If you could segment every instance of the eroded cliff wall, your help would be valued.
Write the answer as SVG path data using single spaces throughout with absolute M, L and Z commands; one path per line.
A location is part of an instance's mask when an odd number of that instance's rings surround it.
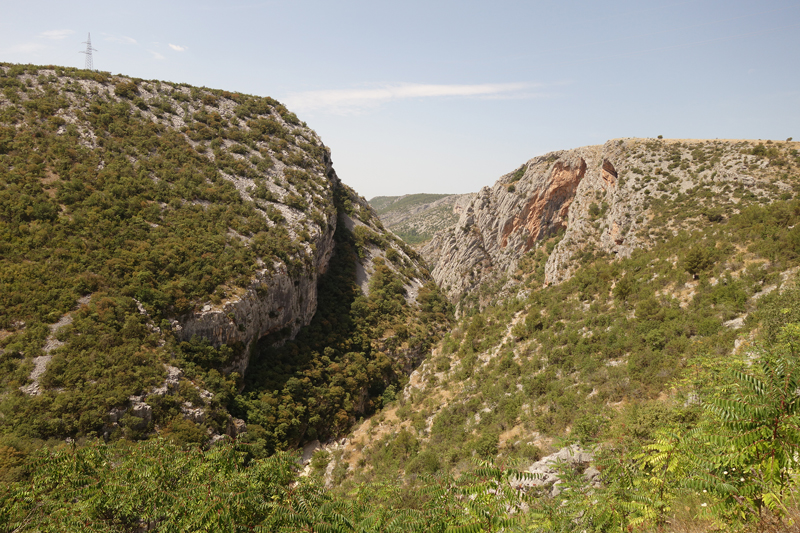
M 678 232 L 681 228 L 681 218 L 670 219 L 667 228 L 659 225 L 658 210 L 688 200 L 701 203 L 706 210 L 714 210 L 714 195 L 721 195 L 735 203 L 737 195 L 748 194 L 774 199 L 791 188 L 780 180 L 780 167 L 753 152 L 758 141 L 691 141 L 640 139 L 618 139 L 599 145 L 554 152 L 531 159 L 514 172 L 504 175 L 491 187 L 484 187 L 464 210 L 455 226 L 438 232 L 422 250 L 434 278 L 452 301 L 457 302 L 467 295 L 493 284 L 494 290 L 478 299 L 496 298 L 499 290 L 508 295 L 515 285 L 513 277 L 523 257 L 552 236 L 560 237 L 546 262 L 544 284 L 558 283 L 569 278 L 577 265 L 576 261 L 589 251 L 627 257 L 636 248 L 647 246 L 663 231 Z

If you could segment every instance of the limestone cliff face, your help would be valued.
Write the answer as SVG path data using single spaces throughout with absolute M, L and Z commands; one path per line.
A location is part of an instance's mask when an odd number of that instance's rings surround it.
M 337 227 L 338 213 L 333 200 L 336 189 L 343 186 L 335 172 L 328 151 L 323 150 L 320 165 L 307 170 L 317 186 L 311 191 L 305 191 L 304 195 L 311 207 L 306 212 L 278 202 L 253 199 L 251 192 L 259 185 L 259 180 L 242 177 L 234 177 L 234 184 L 242 197 L 255 203 L 269 217 L 269 209 L 279 209 L 282 221 L 290 235 L 294 240 L 303 235 L 298 259 L 292 267 L 280 260 L 259 270 L 245 289 L 238 288 L 230 291 L 225 300 L 219 303 L 207 302 L 195 312 L 173 321 L 173 329 L 180 340 L 189 340 L 194 336 L 206 339 L 217 347 L 224 344 L 238 348 L 237 356 L 227 370 L 245 374 L 256 342 L 264 336 L 283 331 L 285 338 L 293 339 L 301 328 L 309 324 L 317 309 L 317 286 L 320 276 L 327 271 L 329 260 L 335 251 L 334 236 Z M 285 180 L 280 187 L 272 185 L 278 196 L 295 193 L 289 180 Z M 278 183 L 285 175 L 288 167 L 284 166 L 276 174 Z M 316 134 L 308 130 L 309 137 Z
M 315 251 L 312 265 L 298 272 L 291 272 L 285 263 L 277 263 L 271 268 L 259 270 L 249 287 L 219 305 L 208 303 L 199 311 L 174 322 L 174 329 L 181 340 L 188 340 L 195 336 L 207 339 L 217 346 L 224 344 L 241 347 L 240 352 L 229 370 L 245 375 L 253 345 L 262 337 L 288 328 L 288 337 L 293 338 L 302 327 L 309 324 L 317 308 L 317 285 L 320 275 L 325 272 L 334 249 L 333 235 L 336 227 L 336 217 L 332 216 L 325 231 L 320 233 L 313 244 Z
M 744 188 L 756 196 L 773 197 L 788 189 L 764 159 L 749 154 L 755 143 L 748 141 L 687 141 L 627 139 L 609 141 L 605 144 L 549 153 L 530 160 L 516 171 L 503 176 L 491 187 L 484 187 L 465 208 L 456 224 L 437 233 L 421 252 L 430 265 L 433 277 L 452 301 L 498 282 L 481 300 L 492 297 L 496 291 L 511 290 L 515 284 L 512 276 L 517 273 L 520 259 L 544 240 L 563 232 L 563 236 L 550 254 L 545 269 L 545 284 L 558 283 L 569 278 L 576 267 L 576 257 L 586 250 L 626 257 L 636 248 L 647 246 L 659 231 L 679 231 L 678 222 L 671 221 L 669 228 L 650 225 L 654 215 L 653 204 L 675 202 L 701 188 L 710 190 L 706 203 L 713 208 L 713 196 L 721 194 L 734 198 Z
M 422 252 L 432 266 L 432 276 L 454 301 L 495 275 L 514 269 L 519 258 L 541 240 L 555 234 L 567 226 L 570 209 L 579 187 L 587 178 L 589 162 L 593 160 L 594 146 L 586 149 L 552 153 L 531 160 L 518 173 L 504 176 L 492 188 L 484 187 L 462 213 L 456 227 L 438 233 Z
M 535 242 L 561 228 L 565 227 L 570 205 L 574 198 L 576 189 L 586 173 L 586 162 L 582 158 L 574 162 L 568 162 L 558 161 L 553 167 L 546 181 L 536 186 L 531 197 L 525 202 L 520 211 L 504 223 L 502 230 L 500 247 L 505 249 L 508 245 L 509 237 L 521 235 L 520 230 L 524 228 L 527 234 L 527 238 L 524 247 L 527 252 Z
M 303 327 L 309 324 L 317 310 L 317 289 L 320 278 L 327 270 L 331 257 L 337 252 L 334 237 L 338 224 L 342 224 L 348 231 L 358 233 L 358 227 L 382 242 L 380 246 L 368 240 L 359 243 L 361 251 L 355 266 L 359 285 L 364 294 L 368 295 L 376 259 L 383 262 L 404 281 L 407 303 L 415 306 L 419 290 L 430 278 L 416 255 L 398 239 L 385 231 L 378 217 L 366 201 L 340 183 L 333 170 L 329 167 L 330 198 L 331 203 L 334 188 L 343 187 L 351 206 L 350 213 L 333 209 L 326 210 L 330 215 L 323 225 L 316 226 L 303 268 L 293 270 L 281 262 L 260 270 L 246 289 L 239 289 L 218 305 L 208 302 L 197 311 L 173 322 L 173 329 L 180 340 L 188 340 L 195 336 L 206 339 L 216 346 L 225 344 L 239 348 L 237 356 L 228 370 L 246 374 L 252 350 L 260 338 L 280 331 L 283 339 L 293 339 Z M 409 373 L 418 363 L 422 355 L 419 351 L 401 347 L 385 350 L 394 359 L 402 362 L 403 368 Z

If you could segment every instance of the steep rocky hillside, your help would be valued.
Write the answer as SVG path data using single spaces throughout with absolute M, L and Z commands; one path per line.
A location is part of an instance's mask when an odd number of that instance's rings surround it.
M 454 226 L 461 213 L 472 198 L 474 194 L 454 195 L 426 194 L 414 194 L 395 197 L 375 197 L 368 202 L 374 208 L 385 226 L 410 245 L 418 246 L 430 240 L 436 232 Z
M 587 446 L 620 438 L 628 447 L 650 441 L 661 426 L 693 425 L 701 399 L 712 393 L 717 379 L 777 339 L 781 326 L 799 321 L 797 274 L 800 263 L 800 161 L 797 142 L 629 140 L 539 156 L 475 195 L 454 227 L 440 231 L 421 253 L 434 264 L 433 274 L 453 301 L 461 303 L 461 315 L 445 339 L 435 347 L 391 406 L 357 428 L 348 440 L 329 449 L 328 483 L 338 484 L 351 477 L 360 481 L 464 469 L 473 456 L 513 459 L 529 465 L 564 442 Z
M 475 283 L 484 305 L 464 308 L 448 334 L 434 348 L 390 406 L 355 428 L 349 438 L 320 453 L 327 462 L 326 479 L 331 485 L 385 480 L 399 476 L 411 484 L 427 475 L 467 471 L 476 458 L 534 469 L 539 458 L 573 443 L 613 455 L 604 468 L 623 463 L 634 469 L 637 460 L 659 454 L 666 442 L 682 442 L 684 457 L 701 449 L 737 455 L 740 450 L 691 441 L 700 429 L 716 436 L 724 423 L 710 413 L 717 398 L 730 398 L 731 404 L 761 401 L 747 396 L 746 385 L 732 387 L 733 377 L 757 371 L 754 361 L 795 354 L 800 344 L 800 199 L 800 177 L 793 145 L 757 144 L 742 145 L 753 181 L 698 182 L 691 193 L 657 187 L 647 196 L 647 174 L 633 171 L 631 195 L 642 192 L 641 221 L 634 218 L 621 243 L 611 240 L 612 253 L 602 251 L 603 236 L 613 235 L 608 214 L 627 220 L 623 203 L 612 212 L 611 196 L 592 196 L 585 214 L 572 203 L 568 212 L 559 213 L 565 202 L 555 205 L 548 229 L 515 235 L 518 243 L 525 234 L 538 238 L 513 271 L 513 295 L 501 297 Z M 586 241 L 583 254 L 570 260 L 570 271 L 555 283 L 545 283 L 549 265 L 571 231 L 557 228 L 569 215 L 569 224 L 577 221 Z M 604 477 L 611 505 L 626 498 L 612 490 L 631 479 Z M 494 187 L 501 198 L 508 194 L 513 174 Z M 561 177 L 579 176 L 563 169 L 584 167 L 574 158 L 572 166 L 554 167 Z M 698 500 L 685 500 L 686 515 L 699 516 Z M 595 183 L 602 194 L 612 186 L 625 187 L 618 172 L 615 183 Z M 680 477 L 694 476 L 685 472 L 676 478 L 674 491 L 687 490 Z M 652 475 L 653 469 L 642 463 L 638 476 Z M 574 509 L 575 521 L 588 512 L 586 506 Z M 585 490 L 586 483 L 573 480 L 572 490 Z M 568 494 L 554 505 L 571 506 Z M 598 501 L 598 495 L 587 494 L 585 503 Z M 644 481 L 631 491 L 647 491 Z M 725 456 L 726 469 L 736 461 Z M 795 385 L 788 394 L 796 398 Z
M 266 348 L 295 339 L 321 315 L 320 292 L 334 275 L 348 295 L 341 303 L 363 298 L 360 319 L 337 328 L 329 325 L 329 335 L 360 328 L 368 318 L 371 331 L 356 348 L 324 350 L 326 359 L 346 374 L 380 359 L 380 369 L 346 385 L 324 414 L 307 407 L 292 441 L 302 441 L 305 430 L 336 432 L 373 407 L 370 399 L 414 366 L 433 329 L 420 323 L 418 295 L 428 280 L 408 246 L 385 232 L 369 206 L 336 178 L 329 151 L 316 134 L 274 99 L 72 69 L 0 64 L 0 356 L 3 366 L 0 423 L 4 432 L 22 432 L 34 437 L 125 434 L 138 435 L 169 427 L 201 440 L 208 432 L 234 432 L 228 410 L 247 418 L 247 408 L 234 406 L 235 392 L 248 385 L 243 380 Z M 280 371 L 291 375 L 321 355 L 318 339 L 299 348 Z M 385 309 L 375 310 L 370 295 L 390 291 L 393 317 L 403 323 L 402 335 Z M 314 387 L 327 389 L 341 375 L 334 371 L 308 380 Z M 350 307 L 338 310 L 340 321 L 350 317 Z M 287 439 L 269 443 L 286 447 Z M 432 284 L 422 294 L 430 298 Z
M 468 203 L 455 226 L 441 231 L 421 250 L 437 282 L 454 302 L 466 297 L 484 303 L 488 298 L 513 294 L 525 256 L 534 252 L 547 239 L 558 235 L 558 242 L 544 265 L 543 284 L 558 283 L 569 278 L 581 262 L 602 253 L 628 258 L 635 249 L 647 248 L 683 230 L 714 220 L 723 220 L 739 212 L 742 202 L 769 202 L 792 195 L 796 186 L 789 178 L 797 172 L 800 143 L 790 142 L 619 139 L 606 144 L 550 153 L 530 160 L 515 171 L 502 177 L 491 187 L 485 187 Z

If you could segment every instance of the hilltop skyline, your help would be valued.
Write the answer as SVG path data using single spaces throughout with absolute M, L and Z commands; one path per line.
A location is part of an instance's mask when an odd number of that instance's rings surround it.
M 96 69 L 148 79 L 161 79 L 278 98 L 317 131 L 331 149 L 335 167 L 342 180 L 366 197 L 424 192 L 461 193 L 475 191 L 534 156 L 553 150 L 600 143 L 618 137 L 783 139 L 800 134 L 792 129 L 800 120 L 800 76 L 793 66 L 800 39 L 800 5 L 786 1 L 763 2 L 700 0 L 646 6 L 625 0 L 606 3 L 447 2 L 390 4 L 299 2 L 234 2 L 222 10 L 210 2 L 111 4 L 92 2 L 66 4 L 42 1 L 5 6 L 0 28 L 0 57 L 3 61 L 83 67 L 86 36 L 91 31 Z

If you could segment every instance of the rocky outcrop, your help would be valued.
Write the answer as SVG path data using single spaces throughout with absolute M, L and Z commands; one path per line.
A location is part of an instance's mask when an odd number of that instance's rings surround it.
M 506 221 L 502 230 L 500 247 L 504 248 L 508 246 L 509 237 L 523 228 L 528 232 L 524 247 L 527 252 L 535 242 L 565 227 L 570 205 L 574 198 L 576 189 L 586 173 L 586 163 L 582 158 L 573 163 L 558 161 L 553 167 L 547 182 L 538 187 L 533 196 L 529 198 L 520 211 L 510 220 Z
M 370 280 L 374 272 L 373 264 L 377 259 L 388 265 L 404 282 L 407 302 L 414 306 L 419 289 L 429 280 L 415 255 L 399 241 L 384 231 L 377 216 L 366 201 L 349 191 L 349 201 L 354 207 L 352 214 L 331 210 L 329 218 L 318 231 L 309 247 L 310 252 L 305 268 L 293 270 L 283 263 L 276 263 L 271 267 L 260 270 L 247 288 L 231 295 L 227 300 L 216 305 L 208 301 L 199 311 L 173 322 L 173 330 L 180 340 L 189 340 L 194 336 L 205 338 L 216 346 L 224 344 L 238 348 L 237 356 L 227 370 L 242 375 L 246 373 L 252 350 L 260 338 L 280 332 L 282 340 L 293 339 L 302 328 L 310 323 L 317 309 L 317 287 L 320 276 L 326 272 L 332 255 L 336 253 L 334 235 L 338 224 L 343 224 L 346 229 L 354 233 L 359 226 L 378 239 L 381 245 L 368 241 L 361 243 L 361 254 L 356 265 L 357 280 L 364 294 L 368 294 Z M 394 354 L 397 358 L 417 362 L 423 354 L 410 352 L 406 354 Z M 333 174 L 332 187 L 342 186 Z
M 599 486 L 601 481 L 601 474 L 598 469 L 590 465 L 593 460 L 593 455 L 576 445 L 561 449 L 557 452 L 547 456 L 534 463 L 527 468 L 527 472 L 533 474 L 533 478 L 515 480 L 513 484 L 514 488 L 531 487 L 542 487 L 547 489 L 551 497 L 557 497 L 562 491 L 560 475 L 564 468 L 575 469 L 580 469 L 587 484 L 591 484 L 595 488 Z
M 452 300 L 456 300 L 491 277 L 514 269 L 519 259 L 538 242 L 566 228 L 571 206 L 581 183 L 586 179 L 590 163 L 594 158 L 594 146 L 586 149 L 552 153 L 529 161 L 520 173 L 505 175 L 492 188 L 484 187 L 464 210 L 455 227 L 438 233 L 421 252 L 432 267 L 432 275 Z
M 152 428 L 153 418 L 153 409 L 149 402 L 157 398 L 169 395 L 179 397 L 181 381 L 183 377 L 183 371 L 178 368 L 165 364 L 167 374 L 161 385 L 141 394 L 130 396 L 126 404 L 113 409 L 106 415 L 103 430 L 103 434 L 106 439 L 115 432 L 125 429 L 129 431 L 145 431 Z M 199 424 L 206 422 L 207 412 L 214 394 L 206 390 L 200 388 L 192 382 L 186 382 L 197 390 L 200 404 L 196 405 L 187 401 L 180 405 L 181 416 L 185 419 Z M 243 420 L 227 415 L 227 423 L 223 434 L 233 438 L 241 435 L 247 431 L 247 425 Z M 212 444 L 217 442 L 224 437 L 209 427 L 209 439 Z
M 218 305 L 208 302 L 198 312 L 173 322 L 173 328 L 180 340 L 188 340 L 195 336 L 207 339 L 216 346 L 224 344 L 239 347 L 239 352 L 228 370 L 244 375 L 248 366 L 251 350 L 259 339 L 270 334 L 286 330 L 285 338 L 293 338 L 302 327 L 309 324 L 317 308 L 317 284 L 320 276 L 325 272 L 334 249 L 333 235 L 336 227 L 336 217 L 332 216 L 328 221 L 325 231 L 320 234 L 313 244 L 315 252 L 312 265 L 298 272 L 291 272 L 285 263 L 276 263 L 273 267 L 260 270 L 247 288 Z
M 628 257 L 635 248 L 647 246 L 652 242 L 651 231 L 678 231 L 679 227 L 651 228 L 652 202 L 680 202 L 681 195 L 691 194 L 701 187 L 708 189 L 716 200 L 723 194 L 732 205 L 737 202 L 735 188 L 746 188 L 754 195 L 772 199 L 785 190 L 776 171 L 770 171 L 766 161 L 750 154 L 755 143 L 748 141 L 682 141 L 643 139 L 618 139 L 599 145 L 554 152 L 531 159 L 516 171 L 503 176 L 491 187 L 484 187 L 465 208 L 456 224 L 439 232 L 420 251 L 431 267 L 433 277 L 453 302 L 491 283 L 499 283 L 486 298 L 508 295 L 515 284 L 514 274 L 524 277 L 517 269 L 523 256 L 553 236 L 563 235 L 549 256 L 545 268 L 545 284 L 559 283 L 569 278 L 576 267 L 576 258 L 588 251 Z

